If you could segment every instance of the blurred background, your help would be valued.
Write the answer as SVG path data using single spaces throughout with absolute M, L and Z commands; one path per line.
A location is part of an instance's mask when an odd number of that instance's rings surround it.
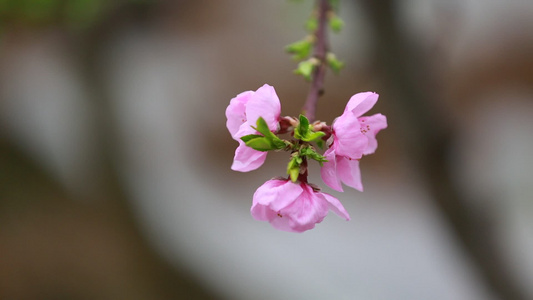
M 249 213 L 254 190 L 271 177 L 284 175 L 287 153 L 271 153 L 262 169 L 245 174 L 229 170 L 237 144 L 226 131 L 224 110 L 232 97 L 245 90 L 255 90 L 266 83 L 275 87 L 282 104 L 282 115 L 298 115 L 310 85 L 291 73 L 296 65 L 282 47 L 305 36 L 303 25 L 312 10 L 313 1 L 177 0 L 0 0 L 0 299 L 498 299 L 533 299 L 533 34 L 533 2 L 528 0 L 406 1 L 339 1 L 346 28 L 339 34 L 330 36 L 331 48 L 347 64 L 338 77 L 328 72 L 324 96 L 320 100 L 316 118 L 331 123 L 354 93 L 371 90 L 379 93 L 381 98 L 370 114 L 381 112 L 388 117 L 389 128 L 378 134 L 379 151 L 361 161 L 364 193 L 349 189 L 342 193 L 333 192 L 320 181 L 318 165 L 311 169 L 311 181 L 340 199 L 353 218 L 349 223 L 332 214 L 314 229 L 299 235 L 278 231 L 266 223 L 253 220 Z

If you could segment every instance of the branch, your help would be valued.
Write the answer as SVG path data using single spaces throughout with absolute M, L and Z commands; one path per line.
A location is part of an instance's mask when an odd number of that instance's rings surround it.
M 330 9 L 329 0 L 318 0 L 318 27 L 314 34 L 316 39 L 313 50 L 313 57 L 319 60 L 319 65 L 315 67 L 315 68 L 312 74 L 312 80 L 311 87 L 304 105 L 301 112 L 308 118 L 311 123 L 315 121 L 315 115 L 318 99 L 324 92 L 323 88 L 325 75 L 327 67 L 326 60 L 326 56 L 328 48 L 327 35 L 327 14 Z

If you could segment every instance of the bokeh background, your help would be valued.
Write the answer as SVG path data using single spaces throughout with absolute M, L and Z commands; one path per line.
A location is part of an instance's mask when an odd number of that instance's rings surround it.
M 331 48 L 347 64 L 339 76 L 327 73 L 325 94 L 319 102 L 317 118 L 329 122 L 341 113 L 351 94 L 371 90 L 380 93 L 380 100 L 370 113 L 380 112 L 388 116 L 389 128 L 379 134 L 379 151 L 361 161 L 364 191 L 333 192 L 322 184 L 317 167 L 311 169 L 311 180 L 340 199 L 352 217 L 348 223 L 332 214 L 313 230 L 300 234 L 279 232 L 248 214 L 254 190 L 266 180 L 284 174 L 287 153 L 272 153 L 260 170 L 244 174 L 229 170 L 236 144 L 225 128 L 224 110 L 232 97 L 245 90 L 254 90 L 266 83 L 274 86 L 282 102 L 282 115 L 298 115 L 310 85 L 291 73 L 295 66 L 282 47 L 305 36 L 303 27 L 314 1 L 178 0 L 0 0 L 0 299 L 496 299 L 533 299 L 533 2 L 528 0 L 404 1 L 339 1 L 346 28 L 339 34 L 330 36 Z

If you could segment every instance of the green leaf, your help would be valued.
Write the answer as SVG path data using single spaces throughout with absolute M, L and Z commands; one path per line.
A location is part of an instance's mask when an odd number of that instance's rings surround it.
M 309 123 L 309 121 L 304 115 L 300 115 L 299 117 L 299 121 L 300 121 L 294 132 L 294 137 L 303 141 L 308 142 L 314 142 L 320 140 L 324 135 L 325 137 L 325 133 L 321 131 L 314 132 L 312 131 L 312 127 Z
M 300 40 L 288 45 L 285 47 L 285 51 L 289 53 L 294 54 L 293 59 L 296 60 L 300 60 L 304 59 L 310 55 L 312 47 L 312 39 L 306 38 L 307 39 Z
M 292 182 L 296 182 L 298 178 L 299 174 L 299 168 L 292 168 L 294 169 L 290 169 L 288 175 L 289 173 Z
M 276 150 L 283 149 L 286 147 L 287 147 L 287 145 L 284 141 L 280 139 L 276 136 L 275 137 L 275 138 L 271 140 L 272 143 Z
M 302 140 L 308 142 L 313 142 L 319 140 L 324 136 L 325 136 L 325 133 L 321 131 L 317 131 L 319 132 L 308 133 Z
M 267 151 L 274 150 L 276 149 L 269 139 L 265 137 L 259 137 L 249 140 L 246 144 L 247 146 L 252 148 L 255 150 L 266 152 Z
M 324 147 L 324 140 L 320 139 L 316 141 L 317 146 L 321 149 L 325 148 Z
M 336 73 L 337 73 L 344 67 L 344 63 L 337 59 L 335 55 L 333 53 L 329 52 L 326 56 L 326 60 L 328 64 L 329 67 Z
M 309 121 L 305 115 L 301 114 L 299 116 L 299 123 L 298 127 L 303 136 L 305 136 L 308 134 L 309 130 Z
M 260 116 L 256 122 L 256 127 L 251 127 L 264 135 L 262 136 L 253 134 L 245 136 L 241 138 L 246 144 L 247 146 L 251 147 L 256 150 L 261 151 L 277 150 L 285 148 L 287 146 L 286 143 L 273 133 L 270 130 L 265 120 Z
M 299 123 L 294 132 L 294 137 L 303 141 L 308 134 L 309 130 L 309 122 L 307 118 L 303 115 L 301 114 L 299 117 Z
M 327 162 L 327 159 L 322 155 L 318 153 L 313 149 L 310 147 L 306 147 L 301 149 L 300 150 L 300 154 L 301 156 L 305 156 L 309 158 L 317 161 L 322 167 L 323 162 Z
M 310 60 L 301 61 L 298 65 L 297 69 L 293 72 L 296 74 L 301 75 L 307 80 L 310 81 L 311 79 L 311 75 L 314 70 L 316 66 L 316 62 L 314 61 L 317 59 L 308 59 Z
M 300 164 L 301 164 L 303 160 L 302 159 L 298 154 L 299 153 L 293 153 L 296 154 L 292 158 L 288 164 L 287 169 L 287 174 L 289 174 L 292 181 L 296 182 L 298 178 L 300 170 Z
M 316 31 L 318 27 L 318 19 L 315 17 L 310 17 L 306 22 L 305 27 L 308 32 L 312 33 Z
M 242 141 L 246 143 L 247 142 L 250 140 L 260 137 L 262 137 L 262 135 L 252 134 L 248 135 L 247 135 L 240 138 Z
M 344 26 L 344 23 L 342 19 L 335 14 L 336 15 L 331 15 L 331 17 L 329 19 L 329 24 L 331 29 L 336 33 L 340 32 Z
M 256 126 L 258 127 L 251 127 L 253 128 L 264 135 L 265 136 L 272 134 L 272 133 L 269 128 L 268 125 L 265 120 L 261 117 L 259 117 L 256 122 Z

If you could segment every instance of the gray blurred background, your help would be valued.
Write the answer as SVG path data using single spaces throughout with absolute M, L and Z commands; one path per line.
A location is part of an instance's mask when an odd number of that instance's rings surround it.
M 389 128 L 378 134 L 379 150 L 361 161 L 364 193 L 349 189 L 344 193 L 333 192 L 320 181 L 318 165 L 311 168 L 311 181 L 340 199 L 352 217 L 348 223 L 331 213 L 318 227 L 302 234 L 279 232 L 266 223 L 255 221 L 249 214 L 253 192 L 266 180 L 284 174 L 287 153 L 271 153 L 262 169 L 247 174 L 229 170 L 237 144 L 225 129 L 224 110 L 233 96 L 267 83 L 274 86 L 282 102 L 282 115 L 298 115 L 310 85 L 291 73 L 296 65 L 282 47 L 305 36 L 303 25 L 312 10 L 313 1 L 258 0 L 180 1 L 134 0 L 0 0 L 0 299 L 455 299 L 533 299 L 533 2 L 528 0 L 406 1 L 340 1 L 345 27 L 340 34 L 330 36 L 332 50 L 347 64 L 339 76 L 327 73 L 326 92 L 319 102 L 317 118 L 329 123 L 342 112 L 351 94 L 369 90 L 378 92 L 381 98 L 370 114 L 380 112 L 388 116 Z

